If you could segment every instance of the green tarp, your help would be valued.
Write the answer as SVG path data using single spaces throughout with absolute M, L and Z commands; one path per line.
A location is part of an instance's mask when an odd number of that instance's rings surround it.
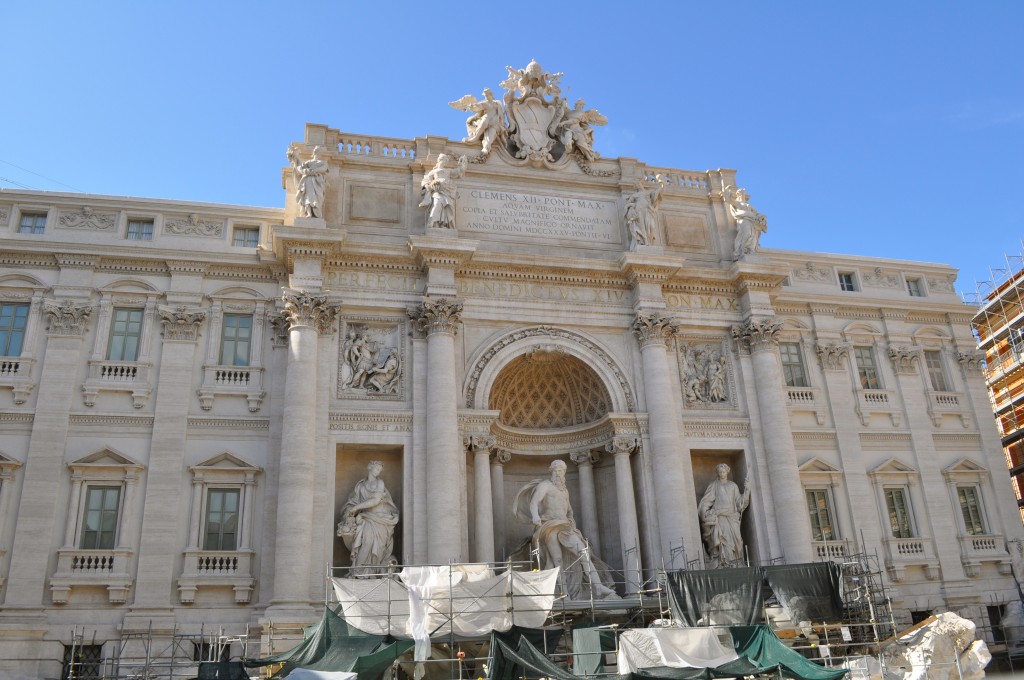
M 574 628 L 573 633 L 573 648 L 574 652 L 573 673 L 578 676 L 589 676 L 605 673 L 605 654 L 616 650 L 616 631 L 608 628 L 588 627 L 586 628 Z
M 846 669 L 834 669 L 826 668 L 804 657 L 784 644 L 767 625 L 758 626 L 733 626 L 729 628 L 737 653 L 749 660 L 753 664 L 760 667 L 782 667 L 784 676 L 804 680 L 837 680 L 850 671 Z

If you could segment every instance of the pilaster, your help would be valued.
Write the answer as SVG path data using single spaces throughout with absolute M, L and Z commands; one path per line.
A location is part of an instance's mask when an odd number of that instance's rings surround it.
M 475 507 L 474 538 L 474 560 L 478 562 L 492 562 L 495 558 L 495 549 L 493 523 L 493 509 L 489 459 L 491 450 L 496 446 L 496 438 L 492 435 L 466 435 L 463 441 L 464 446 L 473 457 L 474 471 L 474 503 Z

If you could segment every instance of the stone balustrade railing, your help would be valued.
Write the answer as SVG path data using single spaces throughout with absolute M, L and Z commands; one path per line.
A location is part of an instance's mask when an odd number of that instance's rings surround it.
M 851 549 L 850 542 L 845 540 L 832 540 L 830 541 L 812 541 L 812 546 L 816 559 L 821 560 L 829 560 L 848 557 L 851 553 Z
M 204 369 L 203 382 L 198 391 L 201 408 L 205 410 L 211 410 L 216 396 L 242 396 L 247 399 L 250 412 L 258 412 L 265 394 L 262 384 L 264 370 L 262 367 L 240 366 L 206 365 Z
M 149 365 L 136 362 L 103 360 L 90 362 L 89 369 L 89 379 L 98 381 L 107 382 L 130 383 L 147 381 Z
M 0 387 L 13 389 L 14 404 L 19 405 L 25 403 L 34 387 L 32 380 L 32 371 L 35 359 L 19 357 L 4 357 L 0 362 Z
M 74 587 L 84 586 L 100 586 L 106 588 L 109 601 L 117 604 L 125 602 L 132 582 L 129 570 L 132 551 L 124 549 L 95 550 L 63 548 L 58 551 L 57 569 L 50 581 L 51 595 L 55 604 L 66 604 Z
M 340 154 L 375 158 L 388 160 L 409 161 L 416 158 L 416 145 L 414 141 L 392 138 L 350 135 L 341 133 L 338 140 L 338 150 Z
M 705 194 L 709 191 L 710 184 L 707 172 L 688 171 L 666 168 L 655 168 L 649 167 L 644 170 L 643 179 L 648 182 L 655 182 L 659 174 L 666 182 L 666 186 L 670 188 L 697 192 Z
M 235 602 L 239 604 L 247 603 L 255 586 L 255 580 L 252 576 L 252 565 L 255 553 L 251 550 L 213 551 L 200 550 L 186 550 L 184 557 L 183 571 L 178 581 L 179 600 L 184 604 L 194 603 L 197 592 L 204 587 L 231 587 L 235 594 Z

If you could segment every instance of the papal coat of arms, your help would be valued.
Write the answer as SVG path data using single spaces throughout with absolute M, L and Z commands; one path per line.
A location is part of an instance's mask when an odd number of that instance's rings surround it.
M 523 69 L 506 67 L 509 77 L 500 85 L 505 91 L 502 102 L 497 101 L 489 88 L 485 90 L 482 101 L 469 94 L 449 104 L 454 108 L 473 113 L 466 122 L 468 136 L 462 141 L 482 144 L 480 160 L 485 159 L 495 148 L 511 164 L 528 164 L 553 168 L 560 167 L 572 159 L 586 169 L 587 163 L 600 157 L 593 147 L 593 126 L 607 124 L 607 119 L 596 110 L 586 110 L 584 100 L 579 98 L 571 108 L 562 93 L 559 83 L 563 73 L 546 73 L 536 61 L 532 61 Z

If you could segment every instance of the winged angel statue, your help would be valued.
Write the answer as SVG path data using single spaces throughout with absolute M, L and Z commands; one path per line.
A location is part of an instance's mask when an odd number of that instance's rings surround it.
M 579 99 L 572 108 L 561 94 L 560 80 L 564 74 L 545 72 L 536 61 L 532 61 L 523 69 L 507 67 L 508 77 L 500 86 L 506 91 L 500 103 L 489 88 L 483 91 L 484 98 L 480 101 L 470 94 L 450 103 L 452 107 L 472 114 L 466 121 L 467 135 L 462 142 L 482 144 L 481 159 L 486 158 L 494 147 L 506 151 L 516 160 L 523 160 L 536 165 L 557 163 L 570 157 L 587 163 L 600 157 L 594 149 L 593 126 L 608 124 L 607 118 L 595 110 L 586 110 L 585 100 Z

